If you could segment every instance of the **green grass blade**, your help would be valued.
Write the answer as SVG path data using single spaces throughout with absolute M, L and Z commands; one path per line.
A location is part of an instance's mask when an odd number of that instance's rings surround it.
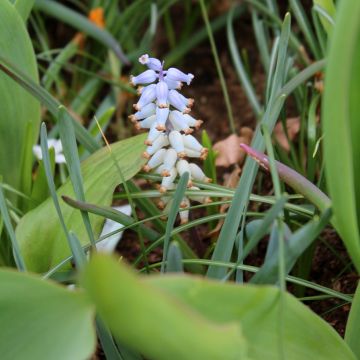
M 86 17 L 67 7 L 57 2 L 49 0 L 36 0 L 35 4 L 35 8 L 40 10 L 51 16 L 56 18 L 83 32 L 101 43 L 105 46 L 111 49 L 115 54 L 124 64 L 128 65 L 130 64 L 128 59 L 123 52 L 118 42 L 108 31 L 97 26 L 86 18 Z
M 83 185 L 83 180 L 81 172 L 80 163 L 74 130 L 72 123 L 64 107 L 60 107 L 58 114 L 58 123 L 63 150 L 72 185 L 76 196 L 78 200 L 85 202 L 85 195 Z M 94 250 L 95 248 L 95 241 L 89 217 L 87 212 L 82 210 L 81 215 L 91 244 Z
M 166 272 L 166 262 L 168 254 L 168 250 L 170 241 L 171 233 L 173 230 L 176 218 L 179 211 L 180 205 L 184 197 L 185 192 L 189 179 L 189 173 L 185 172 L 181 177 L 177 185 L 176 190 L 174 194 L 173 199 L 168 216 L 164 238 L 163 251 L 163 259 L 162 257 L 163 264 L 161 268 L 161 273 Z
M 3 189 L 2 183 L 0 181 L 0 209 L 1 217 L 11 241 L 15 263 L 17 267 L 20 271 L 26 271 L 26 268 L 25 263 L 22 257 L 20 250 L 11 221 L 9 213 L 4 194 Z
M 285 254 L 284 258 L 285 262 L 285 271 L 286 275 L 291 271 L 297 260 L 301 255 L 319 235 L 329 221 L 331 216 L 331 210 L 327 209 L 319 220 L 317 217 L 305 225 L 286 239 L 284 252 Z M 279 248 L 276 248 L 272 254 L 256 274 L 252 277 L 251 282 L 258 284 L 275 284 L 278 280 L 278 256 Z
M 306 40 L 315 58 L 319 59 L 321 56 L 319 51 L 319 47 L 317 43 L 312 29 L 304 9 L 299 0 L 290 0 L 290 6 L 292 9 L 295 17 L 300 28 L 303 33 Z
M 82 251 L 81 245 L 78 240 L 75 236 L 70 234 L 66 226 L 65 222 L 60 206 L 56 191 L 54 180 L 52 175 L 51 166 L 48 148 L 47 141 L 48 143 L 46 127 L 45 123 L 42 123 L 40 136 L 41 140 L 41 147 L 42 153 L 45 172 L 47 179 L 48 185 L 50 192 L 57 214 L 59 220 L 63 231 L 64 232 L 73 255 L 76 264 L 83 264 L 84 259 L 83 258 L 84 255 Z
M 216 67 L 221 86 L 226 107 L 230 128 L 233 133 L 236 133 L 235 125 L 234 121 L 232 108 L 230 99 L 220 61 L 213 34 L 210 24 L 204 0 L 199 0 L 199 2 L 204 22 L 205 22 L 207 32 Z
M 4 57 L 0 56 L 0 70 L 3 72 L 19 84 L 27 91 L 45 105 L 55 118 L 57 117 L 57 114 L 60 103 L 49 93 L 45 89 L 38 85 L 31 79 L 25 74 L 7 61 Z M 82 145 L 91 153 L 99 149 L 100 145 L 93 139 L 84 127 L 69 114 L 74 126 L 77 138 Z
M 183 271 L 182 255 L 180 246 L 179 245 L 176 241 L 172 241 L 170 244 L 168 252 L 167 262 L 166 267 L 166 272 L 173 272 L 182 273 Z
M 246 71 L 237 47 L 233 29 L 232 24 L 234 9 L 233 7 L 229 12 L 227 22 L 227 35 L 228 43 L 233 62 L 238 76 L 243 86 L 245 92 L 256 116 L 259 117 L 262 112 L 262 109 L 252 84 L 250 80 Z
M 131 217 L 110 207 L 96 205 L 74 200 L 66 196 L 61 197 L 68 205 L 81 210 L 101 216 L 110 219 L 119 223 L 126 227 L 120 230 L 123 231 L 127 228 L 136 226 L 136 221 Z M 144 236 L 151 241 L 155 241 L 159 238 L 159 234 L 154 230 L 142 224 L 140 224 L 141 229 Z
M 346 325 L 345 336 L 345 340 L 356 356 L 360 359 L 360 344 L 359 340 L 360 326 L 360 284 L 359 282 L 352 302 L 352 303 L 348 320 Z

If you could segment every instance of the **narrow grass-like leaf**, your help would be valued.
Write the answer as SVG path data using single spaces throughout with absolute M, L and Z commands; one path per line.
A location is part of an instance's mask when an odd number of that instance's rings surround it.
M 290 5 L 293 11 L 295 17 L 301 30 L 302 31 L 307 42 L 315 58 L 319 59 L 321 57 L 320 55 L 319 48 L 317 43 L 312 29 L 304 9 L 299 0 L 290 0 Z
M 358 359 L 360 356 L 360 345 L 359 341 L 360 323 L 360 283 L 358 283 L 357 287 L 352 303 L 348 320 L 346 325 L 345 338 L 346 343 L 347 343 L 357 357 Z
M 285 255 L 284 257 L 285 261 L 285 273 L 288 274 L 295 264 L 297 260 L 306 249 L 314 241 L 330 220 L 331 214 L 331 210 L 327 209 L 321 217 L 320 219 L 316 218 L 305 225 L 286 239 L 284 251 Z M 278 280 L 278 256 L 279 248 L 276 248 L 271 257 L 268 257 L 264 264 L 256 274 L 252 278 L 250 282 L 260 284 L 275 284 Z
M 86 18 L 86 17 L 67 7 L 57 2 L 50 0 L 36 0 L 35 4 L 35 8 L 40 10 L 74 27 L 92 37 L 97 40 L 105 46 L 111 49 L 115 54 L 124 64 L 128 65 L 130 64 L 128 59 L 123 52 L 118 42 L 108 31 L 97 26 Z
M 360 54 L 360 1 L 347 2 L 340 2 L 337 15 L 337 21 L 332 34 L 326 74 L 324 100 L 322 110 L 322 120 L 324 136 L 323 146 L 324 150 L 326 180 L 332 202 L 334 217 L 334 223 L 358 272 L 360 272 L 360 238 L 359 234 L 360 212 L 360 190 L 358 186 L 360 179 L 360 144 L 359 140 L 360 130 L 360 104 L 359 100 L 360 88 L 360 69 L 358 61 Z
M 203 18 L 206 28 L 212 52 L 222 90 L 225 103 L 227 111 L 228 119 L 230 126 L 231 132 L 236 133 L 235 125 L 233 115 L 232 107 L 226 83 L 222 69 L 219 57 L 214 38 L 212 30 L 210 24 L 204 0 L 199 0 L 200 5 Z
M 232 25 L 234 9 L 234 6 L 229 12 L 227 22 L 227 36 L 229 48 L 236 71 L 251 105 L 256 116 L 259 117 L 262 112 L 261 106 L 258 100 L 253 86 L 249 78 L 244 66 L 240 55 L 237 46 Z
M 266 214 L 261 223 L 249 240 L 247 244 L 245 245 L 241 261 L 244 260 L 251 251 L 258 243 L 264 236 L 268 232 L 271 225 L 279 215 L 283 209 L 287 199 L 285 196 L 282 196 L 273 206 Z
M 72 185 L 74 190 L 75 195 L 78 200 L 85 202 L 85 195 L 83 185 L 83 180 L 81 172 L 80 163 L 74 130 L 71 120 L 67 115 L 67 113 L 64 107 L 60 107 L 58 115 L 58 123 L 63 150 Z M 95 248 L 95 241 L 91 226 L 89 217 L 87 211 L 81 211 L 82 218 L 91 244 L 94 250 Z
M 63 196 L 62 199 L 69 205 L 74 208 L 95 214 L 117 222 L 127 227 L 131 226 L 135 226 L 135 221 L 132 217 L 125 214 L 110 207 L 91 204 L 71 199 L 71 198 L 67 196 Z M 151 241 L 154 241 L 159 238 L 159 234 L 154 230 L 142 224 L 140 225 L 142 233 L 145 237 Z M 123 227 L 121 231 L 125 230 Z
M 62 230 L 65 235 L 70 249 L 73 255 L 76 264 L 81 266 L 84 261 L 84 254 L 80 244 L 76 236 L 68 231 L 61 208 L 60 207 L 59 200 L 57 196 L 55 185 L 53 177 L 51 170 L 51 166 L 48 148 L 48 143 L 46 127 L 45 123 L 42 123 L 40 136 L 41 140 L 41 147 L 43 159 L 44 168 L 47 180 L 48 187 L 49 189 L 53 204 L 55 208 L 58 219 L 61 225 Z
M 287 166 L 275 160 L 275 166 L 281 180 L 290 186 L 297 192 L 301 194 L 310 201 L 322 211 L 324 211 L 331 206 L 331 202 L 329 198 L 317 187 L 303 176 Z M 266 170 L 269 171 L 269 161 L 268 157 L 264 154 L 244 144 L 241 144 L 241 147 Z
M 179 245 L 176 241 L 172 241 L 170 244 L 168 252 L 166 268 L 166 272 L 183 272 L 183 268 L 182 257 L 181 249 Z
M 196 33 L 189 37 L 187 37 L 170 52 L 165 58 L 165 62 L 168 66 L 173 65 L 177 61 L 182 58 L 183 58 L 185 54 L 197 45 L 203 41 L 207 38 L 207 29 L 203 28 Z M 210 22 L 211 31 L 214 33 L 218 31 L 226 25 L 227 19 L 227 13 L 220 16 Z M 234 19 L 240 17 L 245 11 L 245 6 L 242 4 L 234 9 Z
M 6 229 L 11 241 L 14 259 L 17 267 L 20 271 L 26 271 L 25 263 L 21 254 L 20 248 L 16 238 L 14 229 L 11 222 L 8 209 L 4 195 L 2 184 L 0 181 L 0 209 L 1 217 Z
M 212 260 L 228 261 L 230 259 L 235 239 L 242 216 L 249 199 L 250 193 L 254 182 L 258 167 L 253 163 L 251 163 L 247 160 L 245 164 L 241 178 L 235 192 L 233 202 L 229 210 L 217 242 L 212 256 Z M 274 126 L 280 112 L 284 99 L 278 95 L 284 80 L 284 69 L 286 57 L 288 41 L 290 32 L 290 16 L 288 13 L 285 17 L 279 41 L 279 46 L 278 57 L 274 75 L 270 99 L 261 123 L 266 124 L 271 132 Z M 258 125 L 252 144 L 258 149 L 263 149 L 265 144 Z M 207 273 L 209 277 L 216 278 L 223 278 L 225 274 L 223 269 L 214 268 L 210 266 Z
M 343 300 L 351 304 L 353 298 L 351 295 L 345 294 L 332 289 L 317 284 L 313 282 L 309 281 L 293 276 L 288 275 L 286 278 L 286 281 L 294 284 L 302 286 L 306 288 L 311 289 L 335 298 Z M 200 264 L 209 266 L 212 265 L 218 267 L 222 267 L 228 269 L 238 269 L 243 271 L 247 271 L 252 273 L 256 273 L 259 269 L 258 267 L 230 262 L 222 262 L 203 259 L 185 259 L 182 261 L 184 265 L 189 264 Z M 161 266 L 161 262 L 150 265 L 150 268 L 158 268 Z M 140 272 L 144 272 L 143 268 Z
M 185 190 L 186 190 L 189 179 L 189 173 L 185 172 L 181 177 L 177 185 L 177 187 L 173 197 L 173 199 L 168 216 L 164 238 L 163 253 L 163 259 L 162 257 L 163 265 L 161 268 L 161 272 L 163 273 L 166 271 L 165 266 L 168 254 L 168 250 L 170 241 L 171 233 L 173 230 L 176 218 L 179 211 L 180 205 L 184 197 Z
M 2 56 L 0 56 L 0 70 L 10 77 L 33 96 L 40 102 L 44 104 L 53 115 L 56 119 L 57 115 L 58 109 L 61 104 L 48 92 L 34 81 L 22 71 L 20 70 Z M 91 153 L 99 149 L 100 145 L 93 139 L 84 127 L 69 114 L 74 126 L 77 138 L 82 145 Z
M 314 9 L 319 13 L 321 21 L 324 27 L 328 34 L 332 33 L 332 29 L 334 24 L 334 18 L 336 11 L 335 5 L 333 1 L 334 0 L 313 0 L 314 5 Z

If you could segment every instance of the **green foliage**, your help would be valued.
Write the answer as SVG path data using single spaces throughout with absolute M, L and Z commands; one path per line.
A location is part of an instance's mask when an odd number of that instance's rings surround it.
M 0 103 L 0 175 L 2 175 L 4 182 L 24 192 L 29 193 L 31 182 L 31 171 L 32 161 L 31 159 L 32 147 L 37 138 L 39 121 L 40 121 L 40 107 L 37 101 L 23 89 L 4 74 L 0 72 L 0 92 L 2 96 Z M 1 55 L 30 77 L 34 82 L 38 82 L 37 66 L 34 51 L 24 23 L 14 6 L 8 0 L 0 2 L 0 41 Z
M 139 279 L 127 269 L 124 265 L 104 256 L 95 256 L 81 277 L 81 282 L 96 305 L 101 316 L 108 323 L 114 334 L 125 344 L 137 350 L 152 359 L 259 359 L 279 360 L 281 351 L 285 359 L 356 359 L 337 333 L 327 324 L 294 298 L 287 294 L 281 303 L 279 289 L 272 287 L 239 286 L 215 282 L 188 276 L 153 276 Z M 281 326 L 284 330 L 282 339 L 278 330 Z M 284 315 L 280 318 L 279 311 Z
M 360 356 L 360 345 L 359 341 L 360 323 L 360 282 L 358 284 L 355 295 L 353 299 L 351 308 L 349 316 L 346 327 L 345 338 L 346 343 L 347 343 L 357 357 L 358 359 Z
M 25 262 L 29 270 L 37 272 L 45 272 L 68 256 L 70 252 L 51 198 L 49 198 L 39 206 L 25 215 L 21 220 L 17 228 L 16 233 Z M 101 205 L 110 205 L 115 187 L 121 183 L 113 160 L 106 147 L 91 155 L 82 163 L 81 170 L 84 181 L 83 185 L 87 201 Z M 136 174 L 144 163 L 141 153 L 144 149 L 144 136 L 140 135 L 111 145 L 112 152 L 122 170 L 125 180 L 127 180 Z M 79 212 L 61 202 L 61 208 L 67 228 L 75 233 L 83 244 L 87 243 L 86 231 Z M 57 192 L 58 196 L 67 196 L 74 197 L 74 193 L 70 182 L 68 180 Z M 91 216 L 90 218 L 94 234 L 99 234 L 103 221 L 100 217 Z
M 69 290 L 31 275 L 23 274 L 8 270 L 0 270 L 0 281 L 1 285 L 0 298 L 0 330 L 1 334 L 0 341 L 1 356 L 2 360 L 39 359 L 50 359 L 54 360 L 73 359 L 85 359 L 90 357 L 95 348 L 96 338 L 93 324 L 94 308 L 83 292 Z
M 360 145 L 359 141 L 360 127 L 359 117 L 360 113 L 360 69 L 358 60 L 360 56 L 360 1 L 352 2 L 342 1 L 339 6 L 337 20 L 332 36 L 328 61 L 326 69 L 325 91 L 322 112 L 323 117 L 324 145 L 324 153 L 326 164 L 325 172 L 335 218 L 335 225 L 343 240 L 358 272 L 360 272 L 360 240 L 359 231 L 360 209 L 360 190 L 358 185 L 360 180 Z

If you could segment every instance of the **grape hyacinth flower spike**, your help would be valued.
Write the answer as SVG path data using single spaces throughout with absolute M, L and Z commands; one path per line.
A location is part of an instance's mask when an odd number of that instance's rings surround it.
M 140 97 L 137 103 L 133 105 L 136 112 L 128 117 L 137 129 L 149 129 L 148 136 L 145 142 L 147 147 L 143 155 L 149 162 L 142 168 L 146 172 L 153 172 L 163 177 L 158 189 L 163 194 L 175 188 L 175 179 L 186 172 L 190 174 L 188 188 L 195 190 L 199 189 L 193 186 L 193 181 L 210 182 L 198 165 L 187 160 L 187 158 L 198 158 L 203 161 L 206 157 L 208 150 L 202 146 L 194 136 L 189 134 L 198 129 L 204 121 L 195 119 L 189 114 L 194 103 L 194 99 L 186 97 L 179 92 L 185 82 L 189 86 L 194 77 L 192 73 L 187 74 L 175 68 L 164 69 L 164 63 L 155 58 L 151 58 L 147 53 L 139 57 L 139 62 L 149 68 L 137 76 L 131 76 L 130 81 L 133 86 L 140 85 L 137 91 Z M 182 207 L 188 207 L 191 200 L 204 203 L 210 202 L 209 198 L 197 195 L 186 197 L 182 202 Z M 159 204 L 162 209 L 171 206 L 171 197 L 162 196 Z M 188 222 L 188 210 L 180 212 L 181 223 Z

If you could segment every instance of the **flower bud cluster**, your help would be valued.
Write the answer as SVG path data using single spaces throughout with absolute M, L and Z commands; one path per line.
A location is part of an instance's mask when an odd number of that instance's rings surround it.
M 146 54 L 138 58 L 141 64 L 145 65 L 149 68 L 137 76 L 131 76 L 131 84 L 138 87 L 139 100 L 133 106 L 136 112 L 128 117 L 137 129 L 150 129 L 145 143 L 147 147 L 143 155 L 149 162 L 142 168 L 146 172 L 152 172 L 161 175 L 162 180 L 158 190 L 162 193 L 175 189 L 175 179 L 185 173 L 189 173 L 188 189 L 193 190 L 200 190 L 193 186 L 193 181 L 210 182 L 197 164 L 188 161 L 189 158 L 198 158 L 204 161 L 208 152 L 191 133 L 200 127 L 203 122 L 194 118 L 189 114 L 194 103 L 193 99 L 187 98 L 180 93 L 183 83 L 189 85 L 194 77 L 192 73 L 186 74 L 176 68 L 163 69 L 164 63 L 155 58 L 151 58 Z M 203 203 L 210 202 L 209 198 L 197 195 L 185 197 L 180 205 L 183 209 L 189 207 L 191 200 Z M 172 201 L 170 197 L 163 196 L 157 205 L 163 209 L 170 206 Z M 187 210 L 180 212 L 181 222 L 187 223 L 189 214 Z

